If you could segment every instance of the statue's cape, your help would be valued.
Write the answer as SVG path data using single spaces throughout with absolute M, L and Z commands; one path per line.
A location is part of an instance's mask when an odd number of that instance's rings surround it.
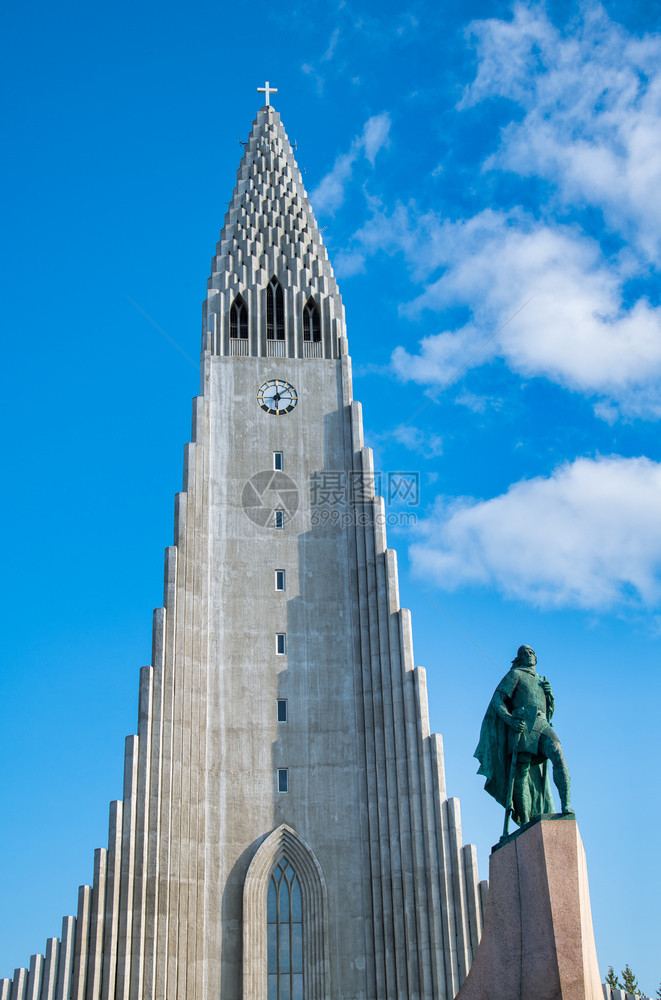
M 507 794 L 512 758 L 512 753 L 509 749 L 509 727 L 497 713 L 490 702 L 482 724 L 479 742 L 474 754 L 480 764 L 477 774 L 485 776 L 485 790 L 497 800 L 503 807 L 507 808 Z M 529 787 L 532 807 L 531 816 L 555 812 L 548 773 L 549 767 L 548 763 L 540 762 L 540 758 L 533 756 L 529 773 Z M 521 825 L 522 821 L 513 804 L 512 815 L 517 824 Z

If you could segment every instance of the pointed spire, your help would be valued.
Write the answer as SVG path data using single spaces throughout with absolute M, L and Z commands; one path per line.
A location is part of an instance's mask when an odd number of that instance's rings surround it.
M 237 175 L 237 181 L 213 261 L 206 309 L 207 349 L 215 353 L 231 353 L 228 336 L 230 306 L 238 294 L 247 303 L 251 320 L 251 344 L 240 353 L 268 355 L 256 322 L 265 311 L 259 292 L 266 294 L 267 283 L 275 276 L 284 289 L 288 318 L 287 325 L 291 333 L 285 355 L 305 357 L 302 345 L 303 310 L 309 299 L 315 300 L 321 311 L 322 323 L 327 323 L 323 356 L 337 357 L 339 353 L 338 337 L 342 335 L 343 311 L 338 287 L 288 138 L 277 112 L 271 106 L 264 106 L 255 119 Z

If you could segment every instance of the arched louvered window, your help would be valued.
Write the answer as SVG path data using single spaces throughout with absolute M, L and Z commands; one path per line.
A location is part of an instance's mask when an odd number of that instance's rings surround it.
M 266 999 L 331 1000 L 330 981 L 329 922 L 327 889 L 322 870 L 311 849 L 293 829 L 283 824 L 263 840 L 250 863 L 245 879 L 243 894 L 243 980 L 241 1000 Z M 303 959 L 299 963 L 299 947 Z
M 310 298 L 304 308 L 303 313 L 303 337 L 304 341 L 310 341 L 319 342 L 321 338 L 320 319 L 319 310 L 314 300 Z
M 267 900 L 267 954 L 268 1000 L 304 1000 L 303 945 L 303 922 L 301 888 L 295 872 L 287 858 L 283 857 L 271 872 Z
M 247 307 L 240 295 L 237 295 L 230 309 L 230 338 L 248 339 L 248 312 Z
M 275 277 L 272 278 L 267 289 L 267 339 L 272 340 L 285 340 L 284 321 L 284 297 L 282 287 Z

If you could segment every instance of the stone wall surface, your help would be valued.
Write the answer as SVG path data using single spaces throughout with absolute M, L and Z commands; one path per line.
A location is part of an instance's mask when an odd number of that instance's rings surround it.
M 489 895 L 485 915 L 484 933 L 468 978 L 459 992 L 458 1000 L 602 1000 L 602 986 L 600 982 L 591 916 L 585 854 L 574 817 L 560 815 L 549 818 L 541 818 L 516 833 L 502 846 L 494 848 L 490 861 Z

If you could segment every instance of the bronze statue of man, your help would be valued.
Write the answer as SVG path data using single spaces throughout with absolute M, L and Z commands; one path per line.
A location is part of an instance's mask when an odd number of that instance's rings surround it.
M 515 821 L 521 826 L 537 816 L 554 811 L 548 773 L 548 760 L 552 764 L 553 779 L 559 794 L 563 813 L 570 813 L 570 781 L 560 741 L 551 723 L 555 703 L 550 683 L 536 672 L 537 656 L 530 646 L 521 645 L 510 669 L 496 689 L 482 723 L 479 743 L 474 756 L 481 762 L 477 773 L 486 776 L 485 788 L 506 810 L 510 810 Z

